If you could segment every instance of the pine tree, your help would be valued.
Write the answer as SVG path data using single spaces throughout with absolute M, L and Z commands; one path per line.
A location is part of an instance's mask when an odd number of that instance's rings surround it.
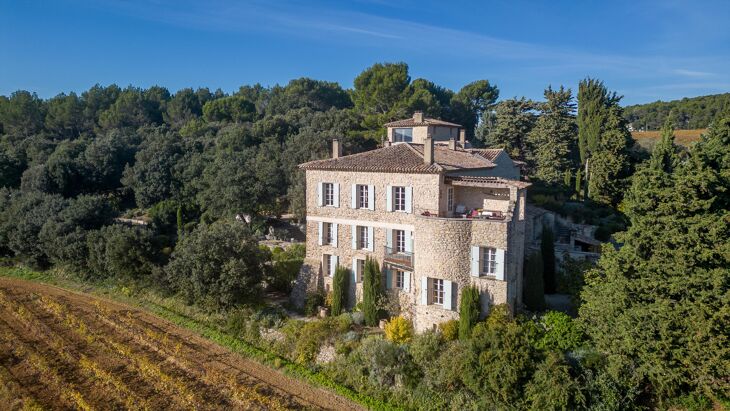
M 348 279 L 350 276 L 350 271 L 342 266 L 337 266 L 335 272 L 333 279 L 332 291 L 331 314 L 335 316 L 339 315 L 343 312 L 346 305 L 346 301 L 348 290 Z
M 380 294 L 380 282 L 381 272 L 376 260 L 368 257 L 365 263 L 363 277 L 363 297 L 362 306 L 366 325 L 371 326 L 377 325 L 378 317 L 378 310 L 377 305 Z
M 559 183 L 567 171 L 573 167 L 570 155 L 577 142 L 577 128 L 574 116 L 575 106 L 570 88 L 565 89 L 561 86 L 559 90 L 554 90 L 549 86 L 544 92 L 546 101 L 537 105 L 541 113 L 527 137 L 530 146 L 531 162 L 535 168 L 534 176 L 547 183 L 554 184 Z
M 529 157 L 526 141 L 526 137 L 533 128 L 535 121 L 535 115 L 533 112 L 535 104 L 531 101 L 521 97 L 521 99 L 516 99 L 504 100 L 497 104 L 495 118 L 495 126 L 486 137 L 485 144 L 489 147 L 505 149 L 512 158 L 516 160 L 525 160 Z
M 649 387 L 659 404 L 667 404 L 676 396 L 692 393 L 728 398 L 727 371 L 730 367 L 730 348 L 727 331 L 730 327 L 730 174 L 730 119 L 715 124 L 710 131 L 691 151 L 689 160 L 679 165 L 673 150 L 667 150 L 668 145 L 653 152 L 649 165 L 636 173 L 625 199 L 625 212 L 631 224 L 627 231 L 616 235 L 620 248 L 607 247 L 594 270 L 586 274 L 586 285 L 581 295 L 584 301 L 580 309 L 580 319 L 598 350 L 606 355 L 609 370 L 631 370 L 627 381 L 634 387 Z M 666 132 L 665 144 L 671 141 L 670 133 Z
M 541 241 L 541 255 L 543 263 L 543 267 L 544 289 L 546 294 L 552 294 L 556 292 L 557 285 L 556 280 L 556 269 L 554 237 L 551 227 L 543 226 Z
M 479 289 L 473 286 L 466 286 L 461 293 L 459 325 L 459 339 L 464 340 L 470 338 L 472 329 L 476 324 L 478 322 L 480 309 L 479 296 Z

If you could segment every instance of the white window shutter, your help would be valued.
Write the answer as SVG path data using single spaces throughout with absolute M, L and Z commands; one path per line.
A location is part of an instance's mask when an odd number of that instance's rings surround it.
M 407 292 L 410 291 L 410 285 L 411 273 L 409 272 L 404 272 L 403 286 L 403 290 Z
M 368 233 L 367 238 L 368 241 L 367 248 L 368 251 L 374 251 L 374 229 L 372 226 L 366 228 Z
M 390 250 L 392 253 L 393 243 L 393 230 L 391 229 L 386 229 L 386 245 Z
M 340 205 L 340 194 L 339 183 L 333 183 L 333 201 L 334 207 L 339 207 Z
M 387 187 L 386 194 L 386 209 L 389 213 L 393 211 L 393 202 L 392 193 L 393 189 L 392 186 L 388 185 Z
M 368 209 L 372 211 L 373 210 L 375 209 L 375 190 L 374 185 L 368 185 Z
M 411 253 L 413 252 L 413 232 L 411 231 L 405 231 L 406 240 L 405 243 L 405 251 Z
M 480 246 L 471 246 L 471 270 L 470 274 L 474 277 L 480 277 Z
M 332 223 L 332 235 L 333 237 L 331 241 L 332 241 L 332 245 L 335 247 L 338 247 L 338 224 L 334 223 Z
M 385 270 L 386 277 L 386 281 L 385 288 L 387 289 L 391 289 L 393 284 L 392 274 L 392 270 L 388 269 Z
M 410 187 L 405 187 L 405 211 L 408 213 L 412 213 L 413 208 L 412 199 L 412 191 L 413 193 L 412 187 L 408 186 Z
M 357 241 L 358 243 L 357 234 L 357 227 L 356 225 L 352 225 L 351 227 L 352 249 L 357 249 Z
M 321 207 L 324 203 L 323 202 L 323 183 L 321 182 L 319 182 L 317 186 L 317 205 Z
M 499 280 L 505 280 L 505 250 L 501 249 L 496 249 L 496 278 Z
M 323 234 L 324 227 L 324 223 L 320 221 L 319 223 L 318 221 L 318 245 L 323 245 L 323 241 L 324 233 Z
M 355 287 L 355 285 L 358 281 L 358 272 L 357 274 L 358 261 L 355 257 L 352 260 L 352 280 L 351 282 L 353 287 Z
M 452 282 L 447 280 L 443 280 L 444 288 L 444 301 L 443 305 L 444 309 L 451 310 L 452 310 Z
M 425 277 L 421 277 L 421 305 L 428 305 L 428 278 L 424 276 Z
M 330 277 L 334 277 L 335 271 L 338 265 L 339 261 L 339 257 L 335 255 L 331 255 L 330 258 Z
M 357 197 L 357 186 L 356 184 L 352 184 L 351 191 L 351 208 L 354 209 L 358 208 Z

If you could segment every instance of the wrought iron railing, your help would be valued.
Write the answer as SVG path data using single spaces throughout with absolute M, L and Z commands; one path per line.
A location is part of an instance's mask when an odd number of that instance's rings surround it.
M 413 268 L 414 256 L 413 252 L 399 251 L 393 248 L 385 246 L 384 249 L 384 260 L 390 263 L 408 267 Z

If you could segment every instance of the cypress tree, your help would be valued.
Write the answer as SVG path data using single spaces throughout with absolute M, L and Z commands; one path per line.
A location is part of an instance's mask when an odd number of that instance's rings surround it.
M 524 267 L 524 287 L 523 294 L 525 304 L 529 310 L 537 312 L 545 309 L 543 269 L 542 257 L 539 251 L 529 256 L 526 260 Z
M 177 211 L 176 217 L 177 225 L 177 232 L 178 236 L 182 236 L 184 227 L 183 220 L 182 206 L 178 206 Z
M 348 287 L 348 279 L 350 276 L 350 271 L 342 266 L 335 267 L 336 268 L 333 280 L 332 294 L 331 311 L 332 316 L 336 316 L 341 314 L 346 306 L 346 302 Z
M 730 367 L 730 349 L 727 332 L 730 327 L 730 288 L 728 284 L 730 259 L 730 123 L 729 118 L 712 126 L 709 132 L 691 150 L 689 160 L 674 167 L 675 152 L 661 148 L 653 152 L 648 165 L 636 173 L 625 199 L 625 213 L 631 223 L 628 230 L 615 236 L 621 248 L 606 247 L 595 269 L 586 273 L 586 284 L 581 295 L 580 319 L 599 352 L 605 353 L 609 368 L 631 370 L 629 389 L 650 392 L 663 408 L 674 398 L 689 393 L 702 393 L 708 396 L 727 397 L 727 371 Z
M 580 81 L 578 96 L 578 113 L 577 117 L 579 150 L 581 162 L 585 170 L 584 200 L 591 199 L 602 203 L 615 205 L 620 201 L 622 190 L 622 179 L 626 176 L 628 169 L 628 150 L 631 144 L 631 137 L 624 119 L 622 109 L 619 105 L 621 97 L 614 93 L 609 93 L 602 81 L 588 78 Z
M 544 92 L 546 101 L 538 104 L 537 107 L 541 113 L 527 137 L 530 147 L 531 160 L 535 169 L 534 176 L 547 183 L 556 184 L 564 178 L 565 172 L 571 169 L 571 157 L 577 138 L 577 130 L 574 117 L 575 104 L 570 89 L 565 89 L 561 86 L 559 90 L 554 90 L 549 86 Z
M 461 340 L 465 340 L 471 337 L 471 331 L 478 321 L 480 309 L 479 296 L 479 290 L 473 286 L 466 286 L 462 291 L 460 305 L 459 332 L 459 337 Z
M 579 167 L 576 171 L 575 186 L 576 200 L 580 200 L 582 189 L 582 183 L 583 185 L 582 178 L 582 171 Z
M 570 169 L 566 169 L 563 176 L 563 183 L 568 193 L 572 193 L 573 188 L 571 184 L 572 182 L 572 172 Z
M 547 226 L 543 226 L 541 241 L 541 255 L 543 263 L 543 267 L 544 289 L 546 294 L 552 294 L 556 292 L 557 285 L 556 280 L 554 235 L 551 229 Z
M 363 299 L 362 304 L 365 322 L 369 326 L 373 326 L 377 325 L 378 317 L 377 311 L 378 313 L 377 305 L 380 292 L 380 282 L 381 272 L 377 262 L 375 259 L 368 257 L 365 263 L 363 277 Z

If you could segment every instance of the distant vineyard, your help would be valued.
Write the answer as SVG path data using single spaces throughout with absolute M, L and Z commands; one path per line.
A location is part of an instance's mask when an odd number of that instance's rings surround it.
M 693 143 L 699 141 L 701 135 L 705 133 L 708 129 L 694 129 L 690 130 L 675 130 L 674 134 L 675 136 L 675 143 L 683 146 L 688 147 Z M 632 136 L 637 142 L 641 146 L 650 150 L 661 136 L 661 131 L 632 131 Z

